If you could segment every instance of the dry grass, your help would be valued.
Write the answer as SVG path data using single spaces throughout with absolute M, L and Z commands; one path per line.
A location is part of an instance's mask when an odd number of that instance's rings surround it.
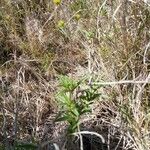
M 60 5 L 55 5 L 52 0 L 2 0 L 0 3 L 0 127 L 0 149 L 14 149 L 14 142 L 19 141 L 26 143 L 31 143 L 38 145 L 38 149 L 59 149 L 57 148 L 71 150 L 75 149 L 110 150 L 150 150 L 150 144 L 150 66 L 150 4 L 148 0 L 105 0 L 101 1 L 93 0 L 63 0 Z M 58 88 L 58 77 L 60 74 L 67 75 L 75 79 L 80 79 L 86 75 L 89 80 L 90 85 L 96 84 L 101 85 L 100 91 L 102 95 L 99 100 L 92 105 L 92 113 L 82 117 L 80 127 L 81 132 L 74 133 L 79 136 L 80 140 L 66 135 L 67 122 L 56 123 L 55 118 L 59 111 L 59 108 L 54 96 Z M 103 137 L 106 142 L 103 144 L 101 140 Z

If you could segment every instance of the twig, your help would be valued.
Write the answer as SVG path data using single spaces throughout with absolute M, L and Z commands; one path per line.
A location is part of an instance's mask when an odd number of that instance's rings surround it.
M 42 27 L 42 31 L 44 28 L 47 24 L 53 17 L 58 7 L 55 7 L 55 8 L 51 15 L 50 16 L 43 25 Z
M 146 64 L 146 55 L 150 46 L 150 41 L 146 46 L 144 53 L 143 59 L 143 63 Z
M 80 129 L 79 125 L 78 124 L 78 129 L 79 133 L 78 131 L 80 139 L 80 150 L 84 150 L 83 145 L 83 140 L 82 136 L 80 132 L 81 132 Z
M 150 82 L 149 80 L 143 80 L 139 81 L 131 80 L 124 80 L 126 81 L 121 81 L 107 82 L 94 82 L 90 84 L 95 85 L 111 85 L 124 84 L 149 84 Z
M 21 67 L 18 72 L 17 83 L 17 92 L 15 96 L 14 111 L 14 121 L 13 126 L 14 124 L 13 129 L 14 139 L 15 143 L 17 138 L 18 124 L 18 115 L 19 111 L 18 113 L 19 109 L 18 106 L 19 108 L 19 101 L 20 103 L 19 98 L 19 94 L 20 80 L 20 74 L 22 70 L 22 67 Z
M 4 142 L 6 150 L 9 150 L 9 143 L 7 138 L 6 125 L 6 118 L 5 111 L 1 102 L 2 113 L 3 115 L 3 122 L 2 131 L 4 135 Z M 0 100 L 1 100 L 1 99 L 0 98 Z
M 53 143 L 55 150 L 60 150 L 59 146 L 55 143 Z
M 105 143 L 105 140 L 102 135 L 99 134 L 95 132 L 85 131 L 82 131 L 78 132 L 72 134 L 76 136 L 78 136 L 76 135 L 85 134 L 94 135 L 98 137 L 102 140 L 102 143 Z
M 97 32 L 97 38 L 99 39 L 100 34 L 99 31 L 99 27 L 100 17 L 100 13 L 102 9 L 105 5 L 107 1 L 108 0 L 105 0 L 102 4 L 101 6 L 100 4 L 98 11 L 97 16 L 96 29 L 97 27 L 96 31 L 97 30 L 96 34 Z
M 117 20 L 116 19 L 115 17 L 122 4 L 120 3 L 114 12 L 112 16 L 113 20 Z

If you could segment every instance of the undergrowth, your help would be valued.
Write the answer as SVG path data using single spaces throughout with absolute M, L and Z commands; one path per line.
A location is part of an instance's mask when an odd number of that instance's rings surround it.
M 150 150 L 150 144 L 150 85 L 150 4 L 148 0 L 102 0 L 100 1 L 94 0 L 2 0 L 0 2 L 0 149 L 13 150 L 37 149 L 44 150 L 53 149 L 84 150 L 88 149 L 95 150 Z

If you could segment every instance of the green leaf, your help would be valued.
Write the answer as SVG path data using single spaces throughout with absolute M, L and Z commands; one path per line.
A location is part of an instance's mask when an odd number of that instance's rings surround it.
M 60 76 L 59 79 L 59 84 L 62 88 L 62 90 L 66 92 L 71 91 L 72 91 L 77 87 L 79 83 L 78 83 L 74 80 L 70 78 L 67 76 Z
M 90 101 L 95 99 L 99 97 L 101 94 L 99 93 L 95 94 L 93 94 L 90 98 L 89 97 Z
M 80 115 L 77 109 L 78 108 L 74 108 L 71 112 L 76 116 L 79 116 Z
M 90 113 L 91 113 L 91 108 L 84 108 L 81 113 L 81 114 Z
M 76 131 L 78 126 L 78 122 L 73 122 L 73 124 L 72 122 L 68 128 L 69 133 L 72 133 Z
M 57 94 L 56 97 L 59 103 L 61 103 L 61 105 L 66 106 L 66 105 L 69 106 L 71 105 L 71 101 L 69 96 L 65 93 L 63 92 L 61 92 Z
M 58 116 L 55 120 L 55 122 L 67 121 L 68 120 L 68 116 L 66 115 L 62 116 Z
M 36 150 L 37 149 L 37 145 L 30 143 L 17 143 L 15 147 L 15 150 Z

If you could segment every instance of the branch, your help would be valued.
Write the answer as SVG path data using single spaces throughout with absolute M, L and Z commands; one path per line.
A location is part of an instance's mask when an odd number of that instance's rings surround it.
M 85 131 L 79 131 L 81 132 L 76 132 L 72 134 L 76 136 L 79 135 L 83 134 L 86 135 L 84 134 L 94 135 L 98 137 L 102 140 L 102 143 L 105 143 L 105 140 L 102 135 L 99 134 L 95 132 Z
M 110 85 L 123 84 L 149 84 L 150 82 L 150 80 L 143 80 L 139 81 L 131 80 L 124 80 L 126 81 L 121 81 L 107 82 L 94 82 L 90 84 L 95 85 Z

